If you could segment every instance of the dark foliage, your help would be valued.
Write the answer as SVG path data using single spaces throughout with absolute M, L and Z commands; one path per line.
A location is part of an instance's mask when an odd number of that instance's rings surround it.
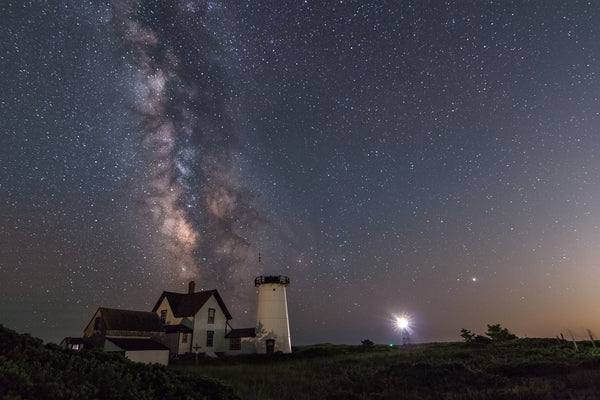
M 485 336 L 480 335 L 476 335 L 472 342 L 478 344 L 490 344 L 492 343 L 492 339 Z
M 491 368 L 487 371 L 495 374 L 510 377 L 535 377 L 559 375 L 563 375 L 576 370 L 576 366 L 570 365 L 564 362 L 551 362 L 547 361 L 539 362 L 530 362 L 527 361 L 512 365 L 501 365 L 494 368 Z
M 237 399 L 231 389 L 213 380 L 190 376 L 157 364 L 150 365 L 131 362 L 120 355 L 93 351 L 79 353 L 62 349 L 53 344 L 44 345 L 42 341 L 27 335 L 21 335 L 0 326 L 0 398 L 17 400 L 22 399 L 135 399 L 143 400 L 158 399 L 174 400 L 193 399 Z
M 468 330 L 463 328 L 462 330 L 461 328 L 461 335 L 460 335 L 464 340 L 464 342 L 470 345 L 485 345 L 490 344 L 492 343 L 492 339 L 488 337 L 480 335 L 478 335 Z
M 472 332 L 466 329 L 462 328 L 461 331 L 461 335 L 460 335 L 464 340 L 467 343 L 472 343 L 474 340 L 476 335 Z
M 495 342 L 500 342 L 512 340 L 519 338 L 515 334 L 511 333 L 507 328 L 503 328 L 498 324 L 494 324 L 492 325 L 488 324 L 488 332 L 487 330 L 486 335 Z
M 486 336 L 478 335 L 474 333 L 469 330 L 462 328 L 460 335 L 467 344 L 485 344 L 505 342 L 519 338 L 516 335 L 512 333 L 505 328 L 502 328 L 500 324 L 488 324 L 488 331 L 486 332 Z

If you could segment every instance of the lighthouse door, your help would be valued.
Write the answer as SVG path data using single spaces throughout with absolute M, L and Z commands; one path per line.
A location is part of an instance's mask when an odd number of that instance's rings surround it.
M 269 354 L 273 354 L 274 352 L 275 340 L 273 339 L 267 339 L 266 342 L 266 353 Z

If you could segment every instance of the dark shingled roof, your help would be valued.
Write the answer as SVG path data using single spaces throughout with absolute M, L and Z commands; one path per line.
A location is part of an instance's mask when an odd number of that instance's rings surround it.
M 225 336 L 225 338 L 237 338 L 252 337 L 256 337 L 255 328 L 244 328 L 242 329 L 233 329 L 228 333 Z
M 201 307 L 214 295 L 223 312 L 228 320 L 233 319 L 217 290 L 206 291 L 184 294 L 164 291 L 158 300 L 152 311 L 156 312 L 162 301 L 166 297 L 171 307 L 174 316 L 178 318 L 194 316 Z
M 106 339 L 114 344 L 118 347 L 125 351 L 158 350 L 169 350 L 169 348 L 164 345 L 153 340 L 148 338 L 115 338 L 107 337 Z
M 66 337 L 61 341 L 61 345 L 62 343 L 69 344 L 82 344 L 84 343 L 84 339 L 79 337 Z
M 164 332 L 164 328 L 157 314 L 153 312 L 149 312 L 128 310 L 105 308 L 101 307 L 99 309 L 101 317 L 105 324 L 107 330 L 135 331 L 156 332 Z
M 167 333 L 175 333 L 179 332 L 186 333 L 192 333 L 193 329 L 185 325 L 181 324 L 176 324 L 178 325 L 165 325 L 165 329 Z

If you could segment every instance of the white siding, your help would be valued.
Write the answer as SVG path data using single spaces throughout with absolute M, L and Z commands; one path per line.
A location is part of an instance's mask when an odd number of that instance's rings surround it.
M 207 351 L 212 352 L 224 352 L 229 350 L 229 341 L 224 337 L 226 333 L 226 325 L 227 319 L 215 297 L 212 295 L 194 317 L 193 346 L 200 346 L 199 352 L 203 353 Z M 207 349 L 206 345 L 207 331 L 214 331 L 213 342 L 213 346 Z M 215 316 L 213 325 L 208 323 L 208 309 L 215 309 Z

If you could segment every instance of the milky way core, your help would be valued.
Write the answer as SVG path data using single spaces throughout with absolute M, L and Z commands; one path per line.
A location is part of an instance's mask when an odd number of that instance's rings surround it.
M 244 267 L 250 253 L 248 231 L 256 219 L 246 192 L 240 185 L 232 167 L 231 154 L 237 141 L 227 112 L 230 93 L 225 72 L 218 56 L 219 46 L 209 34 L 201 19 L 210 11 L 207 5 L 195 7 L 183 3 L 178 7 L 157 2 L 146 4 L 131 2 L 120 10 L 117 26 L 123 30 L 124 60 L 133 75 L 134 107 L 139 119 L 139 129 L 145 161 L 140 202 L 143 211 L 155 224 L 169 254 L 169 266 L 180 279 L 202 279 L 205 284 L 213 279 L 235 281 L 247 279 Z

